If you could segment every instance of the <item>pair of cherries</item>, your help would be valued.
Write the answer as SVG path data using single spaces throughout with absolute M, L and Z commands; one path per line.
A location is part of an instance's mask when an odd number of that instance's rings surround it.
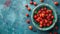
M 35 7 L 37 4 L 36 2 L 32 2 L 34 1 L 32 0 L 30 2 L 31 5 L 32 3 Z
M 53 12 L 52 10 L 45 7 L 44 7 L 40 9 L 39 9 L 37 13 L 36 14 L 36 10 L 34 16 L 33 17 L 36 22 L 40 24 L 38 25 L 42 28 L 43 27 L 49 27 L 53 22 L 54 17 Z

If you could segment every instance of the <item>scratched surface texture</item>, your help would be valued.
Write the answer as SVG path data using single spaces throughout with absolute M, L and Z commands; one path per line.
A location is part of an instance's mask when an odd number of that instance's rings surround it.
M 31 5 L 29 4 L 30 0 L 0 0 L 0 34 L 49 34 L 50 31 L 46 31 L 41 31 L 35 28 L 32 23 L 31 21 L 29 25 L 28 23 L 27 25 L 26 20 L 29 19 L 31 20 L 31 15 L 32 11 L 35 6 L 33 5 Z M 53 32 L 57 31 L 55 32 L 59 32 L 57 33 L 60 34 L 60 0 L 44 0 L 43 4 L 44 3 L 45 3 L 49 4 L 54 7 L 56 11 L 58 16 L 58 20 L 56 24 L 57 26 L 58 24 L 59 29 L 57 30 L 52 29 L 54 30 L 50 30 Z M 28 4 L 31 9 L 31 11 L 29 13 L 25 6 L 25 4 Z M 59 6 L 55 6 L 53 2 L 55 1 L 58 1 L 59 2 Z M 29 30 L 28 27 L 30 25 L 32 25 L 33 26 L 33 30 Z M 40 0 L 35 0 L 34 1 L 38 3 L 36 4 L 41 4 Z M 27 12 L 30 16 L 30 17 L 27 18 L 25 15 Z

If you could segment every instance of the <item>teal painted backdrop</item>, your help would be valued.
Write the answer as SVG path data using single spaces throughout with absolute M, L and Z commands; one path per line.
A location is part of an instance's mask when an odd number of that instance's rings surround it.
M 50 31 L 44 31 L 44 32 L 37 29 L 32 25 L 32 22 L 30 24 L 27 24 L 26 21 L 27 19 L 30 19 L 31 20 L 31 13 L 32 13 L 32 11 L 35 6 L 34 5 L 31 5 L 29 4 L 30 0 L 0 0 L 0 34 L 49 34 Z M 59 26 L 59 29 L 58 30 L 55 30 L 53 29 L 52 32 L 57 31 L 58 32 L 58 34 L 60 34 L 60 0 L 44 0 L 44 2 L 43 3 L 46 3 L 49 4 L 54 7 L 57 13 L 58 16 L 58 20 L 57 22 L 56 25 L 58 25 Z M 28 10 L 26 9 L 25 4 L 28 4 L 31 9 L 32 9 L 29 13 Z M 54 1 L 58 1 L 59 2 L 59 6 L 55 6 L 54 3 L 53 3 Z M 34 29 L 33 30 L 30 30 L 28 28 L 29 25 L 32 25 Z M 40 0 L 33 0 L 38 3 L 37 4 L 41 4 Z M 25 14 L 28 13 L 30 15 L 30 17 L 27 18 Z M 6 1 L 9 1 L 9 2 Z M 8 4 L 8 3 L 10 3 Z M 6 3 L 7 2 L 7 3 Z M 36 30 L 36 31 L 35 31 Z M 34 32 L 35 31 L 35 32 Z

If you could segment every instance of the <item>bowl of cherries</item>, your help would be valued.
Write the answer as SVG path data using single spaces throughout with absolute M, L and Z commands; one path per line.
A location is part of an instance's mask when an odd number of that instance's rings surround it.
M 43 3 L 44 4 L 40 4 L 34 8 L 31 16 L 32 22 L 35 27 L 40 30 L 45 31 L 52 29 L 55 25 L 57 21 L 57 15 L 55 10 L 51 5 Z

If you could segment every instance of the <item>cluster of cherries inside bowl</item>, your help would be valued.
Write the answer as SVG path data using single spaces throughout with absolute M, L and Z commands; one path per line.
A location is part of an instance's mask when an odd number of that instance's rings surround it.
M 36 22 L 40 24 L 39 25 L 41 28 L 46 27 L 48 27 L 52 25 L 54 17 L 53 12 L 52 10 L 47 8 L 48 7 L 41 7 L 38 11 L 34 11 L 34 16 L 33 17 Z

